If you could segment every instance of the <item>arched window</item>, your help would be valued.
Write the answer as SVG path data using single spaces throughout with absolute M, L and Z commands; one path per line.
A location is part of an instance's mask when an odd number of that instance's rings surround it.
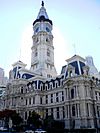
M 70 77 L 72 77 L 72 71 L 70 71 L 69 74 Z
M 46 31 L 49 32 L 50 32 L 50 30 L 47 26 L 46 28 Z
M 40 90 L 43 90 L 43 84 L 41 82 L 40 86 Z
M 50 83 L 50 89 L 54 88 L 53 87 L 53 83 Z
M 23 94 L 23 86 L 21 89 L 21 94 Z
M 74 89 L 71 89 L 71 99 L 75 98 L 74 97 Z
M 48 89 L 48 85 L 46 83 L 45 88 L 46 91 Z
M 50 39 L 46 38 L 46 42 L 49 42 L 49 40 Z
M 58 86 L 58 81 L 55 81 L 55 88 L 59 87 Z
M 37 27 L 35 31 L 36 32 L 40 31 L 39 30 L 39 27 Z
M 23 94 L 24 92 L 24 87 L 22 86 L 20 86 L 20 93 Z

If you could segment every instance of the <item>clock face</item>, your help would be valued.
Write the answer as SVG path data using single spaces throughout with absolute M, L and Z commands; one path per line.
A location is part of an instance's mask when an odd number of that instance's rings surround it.
M 46 28 L 46 31 L 49 32 L 50 32 L 50 30 L 47 26 Z
M 35 31 L 36 32 L 40 31 L 39 30 L 39 27 L 37 27 Z

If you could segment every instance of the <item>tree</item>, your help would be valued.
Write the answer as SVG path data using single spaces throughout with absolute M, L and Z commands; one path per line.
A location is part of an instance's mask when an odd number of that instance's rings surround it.
M 23 121 L 23 120 L 18 113 L 13 113 L 11 117 L 12 121 L 14 125 L 20 125 Z
M 63 132 L 64 128 L 64 122 L 55 120 L 54 119 L 52 115 L 48 116 L 44 119 L 44 126 L 48 133 L 51 132 L 49 133 L 56 132 Z
M 48 129 L 54 128 L 53 127 L 54 120 L 53 116 L 49 115 L 51 116 L 47 116 L 44 120 L 44 127 Z
M 42 126 L 42 121 L 41 123 L 40 115 L 34 111 L 33 111 L 29 117 L 28 116 L 27 124 L 29 125 L 33 124 L 31 125 L 34 125 L 35 128 L 40 128 L 38 127 Z
M 21 124 L 23 120 L 19 115 L 18 112 L 17 114 L 15 110 L 4 109 L 6 110 L 0 111 L 0 119 L 5 119 L 6 126 L 8 127 L 9 125 L 9 119 L 13 120 L 12 121 L 12 124 L 15 125 L 20 125 Z

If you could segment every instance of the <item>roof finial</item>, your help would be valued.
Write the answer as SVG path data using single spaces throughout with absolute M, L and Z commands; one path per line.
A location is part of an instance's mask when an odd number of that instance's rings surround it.
M 44 6 L 44 2 L 43 0 L 41 5 Z

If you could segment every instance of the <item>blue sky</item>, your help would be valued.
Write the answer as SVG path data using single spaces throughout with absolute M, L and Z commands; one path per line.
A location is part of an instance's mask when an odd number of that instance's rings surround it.
M 44 0 L 45 6 L 49 17 L 53 22 L 54 48 L 55 46 L 55 63 L 58 73 L 60 72 L 61 68 L 61 66 L 66 64 L 65 60 L 70 57 L 74 55 L 75 53 L 85 58 L 86 56 L 91 55 L 93 58 L 96 66 L 100 71 L 100 63 L 99 58 L 100 46 L 100 1 L 98 0 L 62 0 L 64 1 L 58 0 Z M 12 70 L 12 64 L 18 60 L 22 60 L 24 63 L 28 64 L 28 69 L 30 66 L 31 50 L 32 42 L 31 38 L 32 34 L 32 24 L 33 22 L 36 18 L 38 13 L 41 6 L 41 1 L 39 0 L 2 0 L 4 1 L 0 1 L 0 67 L 2 67 L 5 71 L 5 75 L 8 76 L 8 73 L 11 68 Z M 75 50 L 73 46 L 73 45 L 75 45 Z

